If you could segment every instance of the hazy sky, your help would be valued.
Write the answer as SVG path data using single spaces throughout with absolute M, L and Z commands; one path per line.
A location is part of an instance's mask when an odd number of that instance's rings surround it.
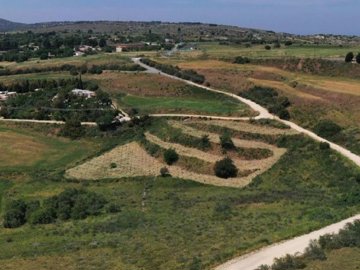
M 125 0 L 41 0 L 0 0 L 0 18 L 26 23 L 61 20 L 157 20 L 177 22 L 182 21 L 195 21 L 227 24 L 301 34 L 316 33 L 360 34 L 360 28 L 358 24 L 360 11 L 360 0 Z

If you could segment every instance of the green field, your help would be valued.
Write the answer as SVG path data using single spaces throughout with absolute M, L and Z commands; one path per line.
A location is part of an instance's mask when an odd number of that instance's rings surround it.
M 266 50 L 264 45 L 253 45 L 247 49 L 244 45 L 219 45 L 219 43 L 213 42 L 211 43 L 199 43 L 198 45 L 200 50 L 202 50 L 204 54 L 209 56 L 211 58 L 232 58 L 238 56 L 245 56 L 253 58 L 272 58 L 293 57 L 324 58 L 339 58 L 343 59 L 349 51 L 360 52 L 360 47 L 344 46 L 310 45 L 298 46 L 300 45 L 284 46 L 283 44 L 281 48 L 274 48 L 270 50 Z
M 82 270 L 96 266 L 96 269 L 189 269 L 201 264 L 202 269 L 210 269 L 215 265 L 235 256 L 293 236 L 305 233 L 353 214 L 360 210 L 355 196 L 348 192 L 350 187 L 356 192 L 354 177 L 359 171 L 332 151 L 318 151 L 318 144 L 297 135 L 281 141 L 282 145 L 289 150 L 272 169 L 255 179 L 249 187 L 241 189 L 210 186 L 180 179 L 144 177 L 96 181 L 74 181 L 63 179 L 62 170 L 77 161 L 101 154 L 106 145 L 120 143 L 133 140 L 139 132 L 138 128 L 130 128 L 123 131 L 116 136 L 102 139 L 102 146 L 78 155 L 73 154 L 83 150 L 75 148 L 82 143 L 74 140 L 73 147 L 63 148 L 61 154 L 74 157 L 67 159 L 55 166 L 48 162 L 46 170 L 36 165 L 25 169 L 18 169 L 17 175 L 2 169 L 1 179 L 2 203 L 6 204 L 14 198 L 25 198 L 25 200 L 42 200 L 57 194 L 69 187 L 84 188 L 104 195 L 108 201 L 120 206 L 121 212 L 112 214 L 106 213 L 83 220 L 60 222 L 50 225 L 25 225 L 17 229 L 0 229 L 0 263 L 10 269 L 18 269 L 24 264 L 35 269 L 43 269 L 50 265 L 54 269 L 61 269 L 61 264 L 57 265 L 58 261 L 69 264 L 68 269 L 76 269 L 76 265 L 81 264 Z M 32 131 L 25 128 L 26 133 L 36 132 L 40 138 L 49 132 Z M 23 127 L 17 127 L 14 132 L 22 132 Z M 81 263 L 73 257 L 77 255 L 82 258 Z M 87 138 L 83 142 L 91 143 L 93 139 Z M 144 201 L 143 194 L 145 189 L 148 193 Z
M 120 104 L 126 107 L 138 108 L 140 112 L 145 114 L 158 113 L 193 113 L 213 115 L 239 115 L 237 116 L 247 115 L 246 106 L 234 100 L 228 99 L 224 99 L 219 102 L 219 100 L 209 98 L 205 99 L 193 98 L 157 97 L 141 97 L 128 95 L 120 99 Z

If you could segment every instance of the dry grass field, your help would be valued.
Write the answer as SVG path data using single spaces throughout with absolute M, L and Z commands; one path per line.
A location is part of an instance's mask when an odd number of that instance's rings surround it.
M 33 137 L 24 135 L 9 131 L 0 131 L 0 147 L 1 151 L 0 160 L 0 167 L 6 166 L 27 165 L 31 165 L 40 160 L 43 155 L 45 154 L 48 149 L 47 145 L 43 143 L 39 140 Z

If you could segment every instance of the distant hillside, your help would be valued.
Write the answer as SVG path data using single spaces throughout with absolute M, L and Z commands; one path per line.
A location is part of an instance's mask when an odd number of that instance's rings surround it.
M 25 24 L 13 22 L 3 19 L 0 18 L 0 31 L 3 32 L 17 30 L 26 28 L 28 26 Z

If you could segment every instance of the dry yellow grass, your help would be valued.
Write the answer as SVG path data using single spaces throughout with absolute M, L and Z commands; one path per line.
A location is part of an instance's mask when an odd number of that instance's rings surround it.
M 261 126 L 252 124 L 247 121 L 221 121 L 217 120 L 205 121 L 191 120 L 193 121 L 186 121 L 187 125 L 189 123 L 202 123 L 215 125 L 229 128 L 234 129 L 240 131 L 258 134 L 273 135 L 290 135 L 295 134 L 298 132 L 292 129 L 277 129 L 279 128 Z M 177 124 L 175 123 L 177 122 L 173 121 L 170 123 Z
M 47 146 L 35 140 L 33 137 L 19 134 L 14 132 L 8 131 L 0 131 L 0 166 L 9 166 L 24 165 L 24 166 L 33 164 L 40 159 L 42 155 L 46 152 Z

